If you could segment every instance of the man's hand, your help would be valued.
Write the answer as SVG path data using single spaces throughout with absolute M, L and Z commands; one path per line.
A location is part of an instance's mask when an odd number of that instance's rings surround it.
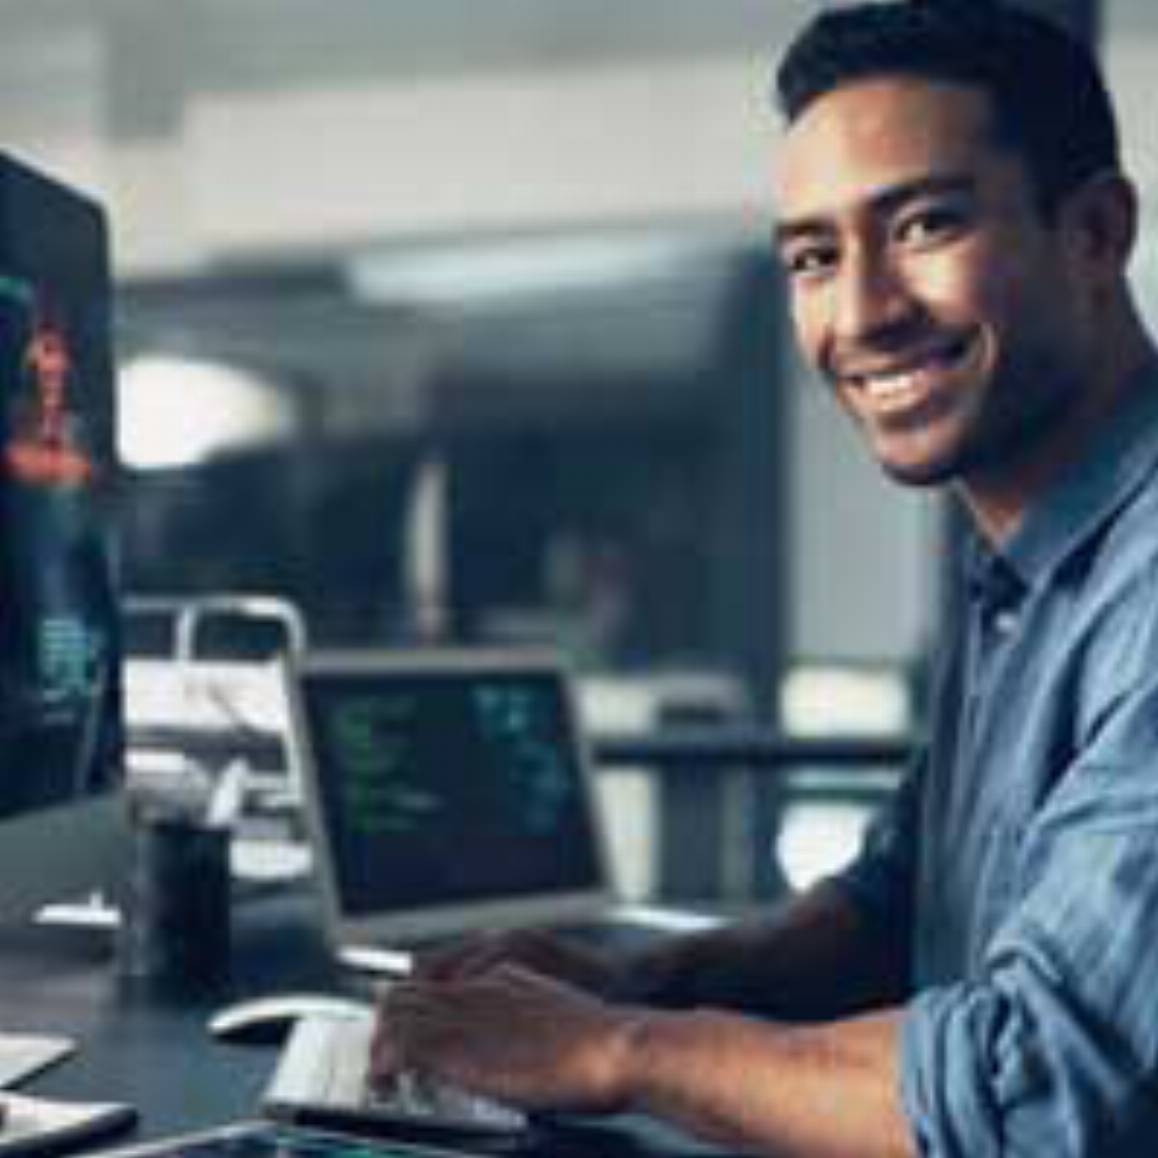
M 416 976 L 421 979 L 438 981 L 463 980 L 483 975 L 502 965 L 517 965 L 595 994 L 606 996 L 619 983 L 621 967 L 611 956 L 586 948 L 581 948 L 547 932 L 531 928 L 495 933 L 475 933 L 451 945 L 422 953 L 416 961 Z
M 787 1026 L 713 1010 L 666 1012 L 610 1003 L 517 966 L 506 965 L 467 980 L 400 982 L 383 997 L 371 1073 L 385 1086 L 402 1072 L 449 1082 L 525 1109 L 610 1113 L 625 1110 L 654 1114 L 714 1142 L 751 1152 L 830 1158 L 894 1158 L 915 1153 L 898 1095 L 897 1046 L 899 1010 L 824 1025 Z
M 403 1070 L 439 1078 L 523 1107 L 611 1112 L 621 1108 L 624 1098 L 623 1067 L 638 1011 L 608 1004 L 576 988 L 515 965 L 507 964 L 454 979 L 419 979 L 395 984 L 382 999 L 371 1072 L 377 1083 L 388 1084 Z

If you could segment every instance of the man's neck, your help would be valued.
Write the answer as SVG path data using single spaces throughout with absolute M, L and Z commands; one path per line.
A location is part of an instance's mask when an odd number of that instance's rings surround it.
M 1017 464 L 1005 463 L 991 471 L 979 470 L 958 482 L 960 494 L 980 534 L 993 546 L 1000 546 L 1014 534 L 1027 513 L 1060 474 L 1083 457 L 1093 438 L 1109 416 L 1140 383 L 1139 371 L 1158 357 L 1155 345 L 1132 312 L 1124 325 L 1101 346 L 1106 357 L 1090 378 L 1091 387 L 1051 437 Z

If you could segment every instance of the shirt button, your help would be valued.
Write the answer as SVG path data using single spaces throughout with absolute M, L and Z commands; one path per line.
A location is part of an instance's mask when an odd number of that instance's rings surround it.
M 1012 633 L 1017 625 L 1017 616 L 1016 612 L 1009 610 L 1004 610 L 997 613 L 994 618 L 994 627 L 997 633 L 1001 635 L 1008 635 Z

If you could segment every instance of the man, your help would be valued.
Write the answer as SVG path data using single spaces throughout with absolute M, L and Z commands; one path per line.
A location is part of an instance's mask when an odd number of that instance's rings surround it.
M 1137 217 L 1133 190 L 1119 168 L 1115 123 L 1102 83 L 1086 53 L 1039 19 L 997 4 L 910 1 L 837 8 L 817 18 L 788 51 L 777 81 L 788 124 L 777 182 L 778 240 L 799 343 L 886 471 L 904 484 L 953 486 L 974 524 L 966 614 L 943 666 L 929 743 L 853 866 L 764 923 L 697 936 L 624 963 L 600 963 L 530 935 L 467 946 L 426 966 L 384 1001 L 376 1062 L 383 1077 L 410 1066 L 531 1107 L 647 1111 L 728 1145 L 782 1155 L 1138 1155 L 1154 1152 L 1158 1101 L 1158 364 L 1124 277 Z

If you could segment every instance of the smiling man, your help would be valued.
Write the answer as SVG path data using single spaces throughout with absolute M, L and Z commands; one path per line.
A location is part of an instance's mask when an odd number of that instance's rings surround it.
M 1030 162 L 1012 143 L 1002 148 L 997 114 L 983 89 L 938 78 L 866 76 L 803 106 L 788 134 L 780 181 L 778 243 L 789 275 L 794 316 L 803 349 L 862 427 L 881 464 L 900 481 L 923 484 L 957 480 L 980 522 L 998 539 L 1114 398 L 1147 350 L 1121 276 L 1135 224 L 1132 189 L 1118 171 L 1115 140 L 1108 131 L 1081 184 L 1054 205 L 1055 191 L 1041 191 Z M 1018 100 L 1043 100 L 1033 91 Z
M 1151 1152 L 1158 1127 L 1158 494 L 1158 362 L 1125 280 L 1136 220 L 1135 193 L 1120 168 L 1113 111 L 1090 56 L 1041 19 L 983 0 L 913 0 L 837 8 L 816 18 L 786 53 L 777 81 L 788 128 L 776 182 L 777 232 L 799 344 L 886 472 L 903 484 L 952 487 L 972 516 L 967 605 L 943 660 L 928 743 L 851 867 L 763 921 L 687 938 L 625 961 L 587 957 L 546 936 L 525 934 L 472 942 L 423 963 L 419 977 L 385 999 L 376 1051 L 382 1078 L 411 1066 L 532 1107 L 648 1111 L 729 1145 L 776 1155 L 1135 1156 Z

